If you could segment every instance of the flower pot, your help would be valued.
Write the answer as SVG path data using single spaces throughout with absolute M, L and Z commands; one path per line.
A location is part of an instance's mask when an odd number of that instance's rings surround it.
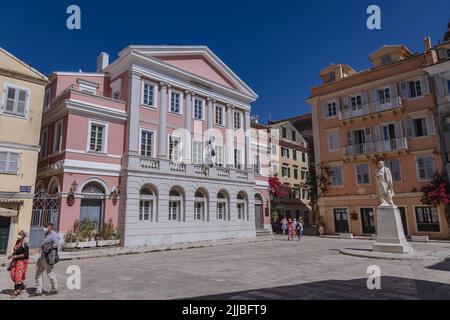
M 97 245 L 98 247 L 113 246 L 118 246 L 120 244 L 120 240 L 97 240 Z
M 96 242 L 95 240 L 92 240 L 88 241 L 82 241 L 78 242 L 76 248 L 82 249 L 85 248 L 91 248 L 96 247 Z
M 320 236 L 324 235 L 325 232 L 324 227 L 323 225 L 319 225 L 317 229 Z
M 65 242 L 63 245 L 63 250 L 71 250 L 76 248 L 77 247 L 77 243 L 76 242 L 70 243 Z

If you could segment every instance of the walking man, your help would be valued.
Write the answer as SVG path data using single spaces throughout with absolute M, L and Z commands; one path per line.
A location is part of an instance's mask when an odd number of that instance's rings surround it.
M 35 278 L 36 280 L 36 289 L 35 296 L 42 295 L 43 287 L 43 276 L 44 272 L 46 272 L 51 284 L 51 290 L 49 295 L 54 295 L 58 293 L 57 288 L 57 280 L 56 275 L 54 271 L 54 265 L 59 261 L 58 252 L 59 241 L 57 233 L 53 230 L 54 226 L 52 223 L 48 223 L 44 228 L 45 236 L 42 242 L 40 249 L 40 256 L 36 264 L 37 265 Z

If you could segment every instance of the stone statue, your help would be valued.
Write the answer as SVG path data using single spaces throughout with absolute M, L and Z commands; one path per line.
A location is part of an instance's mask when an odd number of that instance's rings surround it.
M 393 200 L 394 195 L 392 175 L 390 169 L 385 166 L 383 161 L 379 161 L 378 165 L 378 169 L 376 173 L 377 183 L 377 189 L 378 197 L 380 201 L 380 207 L 395 207 Z

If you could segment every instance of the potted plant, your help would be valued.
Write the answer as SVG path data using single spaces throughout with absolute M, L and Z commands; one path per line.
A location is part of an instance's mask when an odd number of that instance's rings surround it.
M 111 246 L 118 246 L 120 243 L 120 235 L 118 231 L 114 226 L 111 219 L 106 223 L 104 223 L 98 235 L 97 239 L 97 243 L 96 243 L 98 247 Z
M 317 230 L 320 236 L 324 235 L 325 233 L 325 221 L 323 216 L 319 216 L 317 224 Z
M 64 239 L 63 250 L 72 250 L 76 248 L 78 240 L 78 234 L 74 231 L 69 231 L 64 235 Z
M 95 233 L 94 222 L 89 219 L 83 219 L 79 224 L 79 239 L 76 247 L 79 248 L 91 248 L 96 246 Z

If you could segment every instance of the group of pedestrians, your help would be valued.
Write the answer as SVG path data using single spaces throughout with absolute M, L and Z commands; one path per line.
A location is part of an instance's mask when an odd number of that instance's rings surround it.
M 52 223 L 48 223 L 44 229 L 44 238 L 40 247 L 40 253 L 39 258 L 36 263 L 36 272 L 35 276 L 36 286 L 36 291 L 30 296 L 38 296 L 42 295 L 43 289 L 43 277 L 44 271 L 48 275 L 52 288 L 48 295 L 52 295 L 57 294 L 57 280 L 54 271 L 54 266 L 59 260 L 58 252 L 59 242 L 57 233 L 53 230 L 54 226 Z M 29 259 L 29 247 L 27 241 L 27 233 L 23 230 L 18 233 L 16 244 L 15 242 L 12 254 L 7 257 L 11 261 L 8 270 L 10 273 L 10 277 L 14 284 L 14 289 L 10 296 L 13 299 L 19 296 L 25 288 L 24 281 L 26 278 L 27 270 Z
M 295 217 L 293 220 L 290 217 L 289 219 L 283 218 L 281 221 L 281 226 L 283 234 L 284 235 L 288 234 L 288 241 L 291 240 L 295 240 L 300 241 L 303 235 L 303 223 L 301 219 L 297 220 Z

